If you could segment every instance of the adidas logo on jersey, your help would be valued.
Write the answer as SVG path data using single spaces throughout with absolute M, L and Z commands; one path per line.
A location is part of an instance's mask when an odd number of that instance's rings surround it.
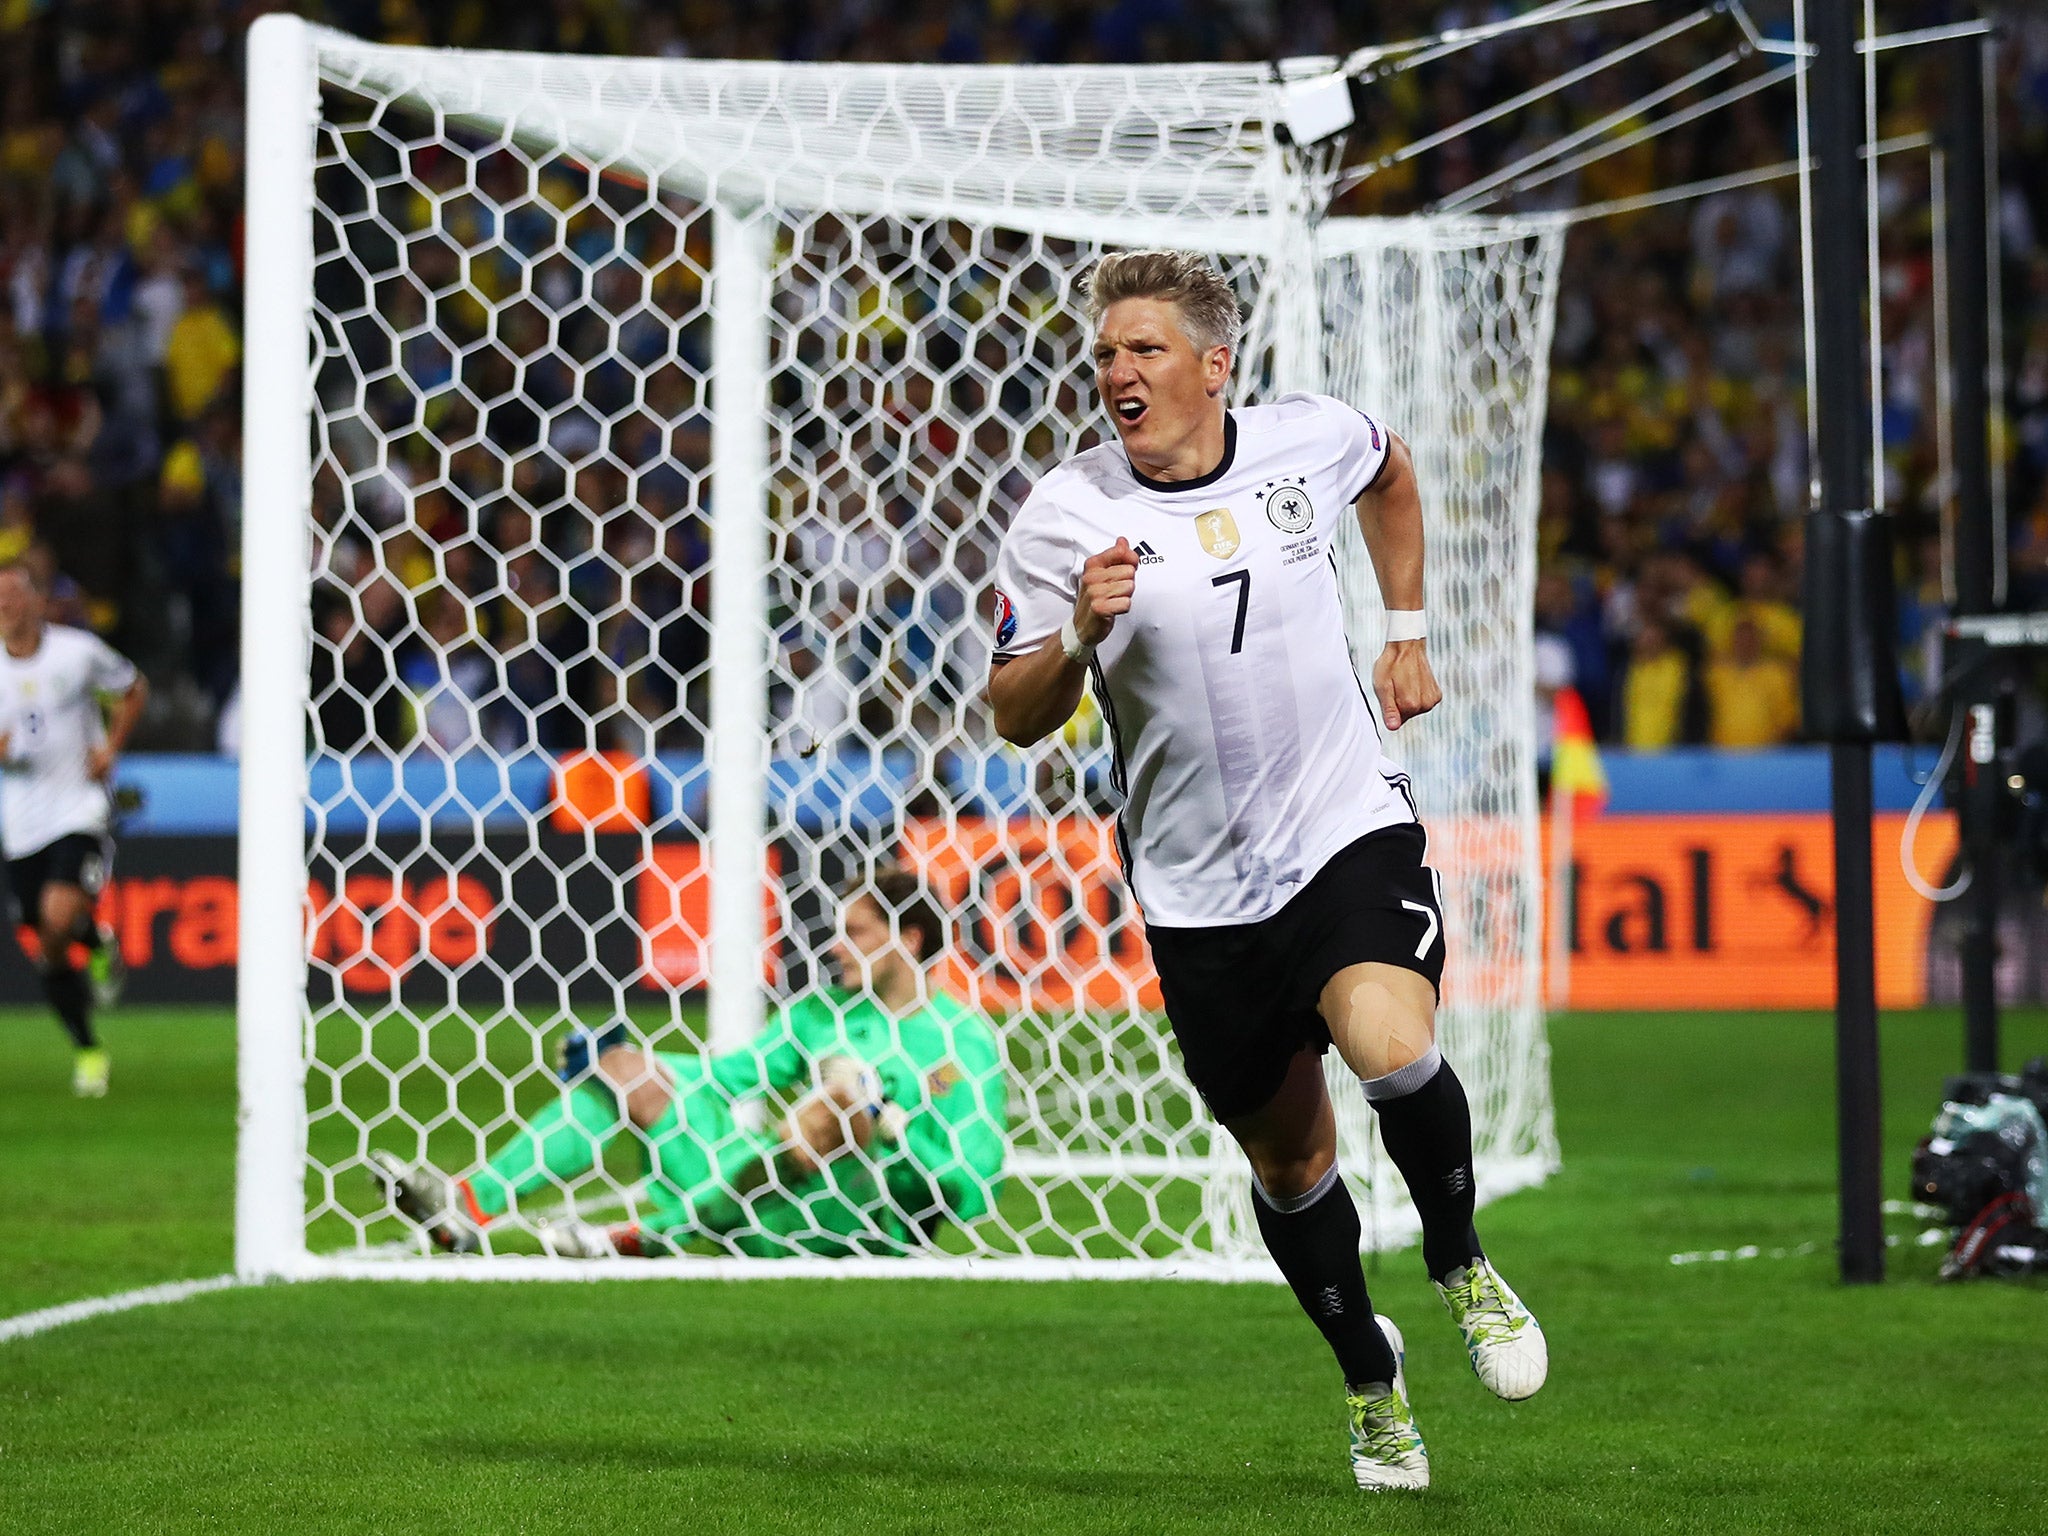
M 1165 557 L 1160 554 L 1146 541 L 1142 541 L 1135 546 L 1135 552 L 1138 556 L 1140 565 L 1163 563 Z

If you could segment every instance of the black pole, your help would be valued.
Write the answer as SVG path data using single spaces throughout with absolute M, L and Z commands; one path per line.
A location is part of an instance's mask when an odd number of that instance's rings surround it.
M 1872 835 L 1873 796 L 1870 745 L 1838 743 L 1831 746 L 1831 783 L 1834 815 L 1837 947 L 1836 1076 L 1837 1082 L 1840 1231 L 1839 1266 L 1845 1283 L 1882 1282 L 1885 1269 L 1882 1220 L 1880 1075 L 1875 979 Z
M 1946 166 L 1946 225 L 1950 264 L 1948 319 L 1951 341 L 1953 460 L 1953 557 L 1957 616 L 1986 615 L 1995 605 L 1989 450 L 1989 220 L 1984 78 L 1994 44 L 1989 36 L 1969 36 L 1948 42 L 1949 102 L 1941 140 Z M 1998 1069 L 1999 1021 L 1995 979 L 2003 872 L 1998 823 L 2004 792 L 1997 758 L 2001 679 L 1994 652 L 1980 639 L 1957 639 L 1950 663 L 1961 676 L 1951 707 L 1964 713 L 1964 746 L 1951 788 L 1963 858 L 1972 882 L 1960 898 L 1963 933 L 1960 948 L 1966 1070 L 1992 1072 Z
M 1805 590 L 1808 630 L 1802 660 L 1802 691 L 1808 734 L 1831 744 L 1837 968 L 1836 1030 L 1841 1277 L 1848 1283 L 1874 1283 L 1883 1280 L 1879 1079 L 1872 879 L 1871 743 L 1901 734 L 1902 715 L 1895 664 L 1889 519 L 1870 510 L 1871 421 L 1865 358 L 1866 247 L 1861 75 L 1850 0 L 1815 0 L 1808 8 L 1814 49 L 1810 141 L 1814 159 L 1812 246 L 1820 506 L 1807 517 Z

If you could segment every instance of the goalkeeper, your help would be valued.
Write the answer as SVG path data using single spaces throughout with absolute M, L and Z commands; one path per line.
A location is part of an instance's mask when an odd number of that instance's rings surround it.
M 579 1027 L 565 1041 L 562 1094 L 510 1137 L 480 1170 L 458 1181 L 379 1151 L 371 1159 L 397 1208 L 447 1251 L 475 1252 L 489 1223 L 542 1186 L 564 1186 L 597 1166 L 609 1141 L 630 1125 L 640 1144 L 648 1176 L 641 1222 L 607 1229 L 573 1219 L 540 1226 L 548 1251 L 567 1257 L 661 1254 L 699 1237 L 748 1255 L 902 1253 L 928 1243 L 945 1223 L 970 1222 L 993 1209 L 1005 1155 L 1006 1102 L 1001 1050 L 990 1022 L 950 996 L 928 990 L 925 973 L 944 928 L 910 872 L 890 870 L 843 896 L 832 959 L 842 985 L 806 994 L 780 1011 L 747 1048 L 714 1055 L 653 1053 L 628 1043 L 623 1024 L 598 1033 Z M 772 1133 L 745 1128 L 744 1104 L 805 1087 Z

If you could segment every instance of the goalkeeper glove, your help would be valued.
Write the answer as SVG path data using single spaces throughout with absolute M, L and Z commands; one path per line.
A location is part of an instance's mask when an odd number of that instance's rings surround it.
M 629 1043 L 628 1026 L 623 1022 L 618 1022 L 600 1029 L 580 1024 L 572 1027 L 557 1043 L 555 1055 L 556 1074 L 563 1083 L 573 1083 L 591 1070 L 604 1052 L 616 1046 Z
M 853 1058 L 841 1055 L 825 1058 L 819 1063 L 818 1077 L 821 1088 L 842 1092 L 852 1103 L 854 1111 L 870 1117 L 876 1139 L 889 1146 L 900 1142 L 908 1121 L 908 1114 L 904 1109 L 886 1099 L 879 1074 L 871 1067 Z

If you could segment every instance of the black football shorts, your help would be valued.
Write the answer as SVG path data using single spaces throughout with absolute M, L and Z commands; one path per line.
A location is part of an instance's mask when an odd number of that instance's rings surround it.
M 8 861 L 7 867 L 17 924 L 32 927 L 40 922 L 42 888 L 47 884 L 78 885 L 89 897 L 96 897 L 105 882 L 109 870 L 111 847 L 108 839 L 92 833 L 69 833 L 21 858 Z
M 1280 911 L 1251 924 L 1196 928 L 1146 927 L 1167 1013 L 1190 1079 L 1219 1120 L 1228 1121 L 1261 1108 L 1279 1091 L 1294 1057 L 1304 1049 L 1327 1050 L 1332 1040 L 1317 1005 L 1323 987 L 1336 973 L 1356 963 L 1381 962 L 1416 971 L 1440 991 L 1445 955 L 1438 876 L 1426 863 L 1426 836 L 1420 824 L 1406 823 L 1375 831 L 1340 850 Z

